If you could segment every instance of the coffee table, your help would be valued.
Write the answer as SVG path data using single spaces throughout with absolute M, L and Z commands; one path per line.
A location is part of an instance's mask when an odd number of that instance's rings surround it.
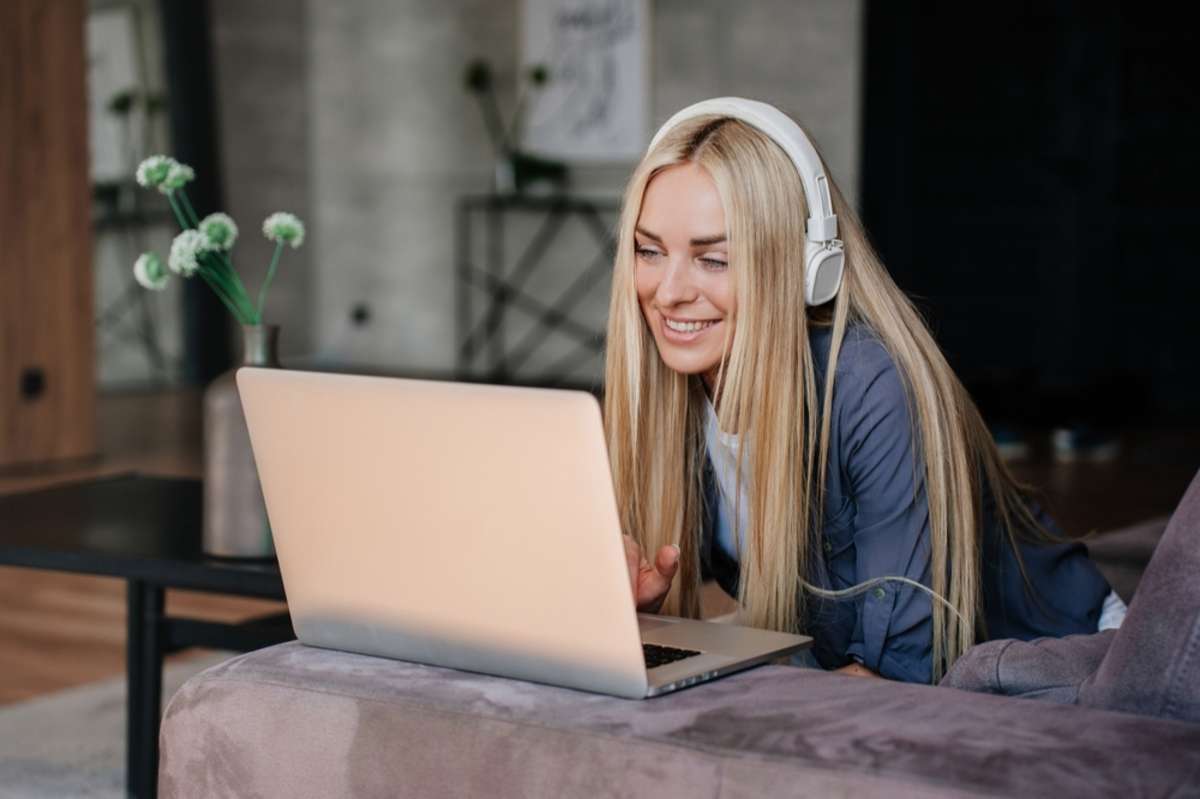
M 295 638 L 286 612 L 233 624 L 165 615 L 164 589 L 177 588 L 270 599 L 285 599 L 282 581 L 276 561 L 236 561 L 206 557 L 201 550 L 202 484 L 197 480 L 142 476 L 134 474 L 60 486 L 23 494 L 0 496 L 0 564 L 123 578 L 127 583 L 127 790 L 132 797 L 156 796 L 163 660 L 168 654 L 193 646 L 245 652 Z

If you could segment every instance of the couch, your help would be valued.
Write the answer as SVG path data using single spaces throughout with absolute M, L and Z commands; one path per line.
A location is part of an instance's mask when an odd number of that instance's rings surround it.
M 835 795 L 938 796 L 986 795 L 1131 797 L 1200 795 L 1200 580 L 1200 474 L 1164 531 L 1120 631 L 1035 642 L 987 642 L 959 659 L 942 686 L 905 685 L 775 664 L 650 700 L 632 701 L 446 669 L 313 648 L 293 642 L 238 656 L 192 677 L 170 702 L 161 729 L 160 794 L 165 797 L 605 796 L 723 797 Z M 1104 568 L 1131 563 L 1151 546 L 1163 527 L 1151 523 L 1111 540 L 1117 554 L 1098 558 Z

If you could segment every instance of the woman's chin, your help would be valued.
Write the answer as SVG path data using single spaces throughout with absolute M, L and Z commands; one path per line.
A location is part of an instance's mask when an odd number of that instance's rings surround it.
M 720 359 L 716 357 L 701 359 L 693 357 L 679 357 L 672 353 L 666 353 L 660 348 L 660 356 L 663 362 L 670 370 L 683 375 L 702 375 L 713 370 Z

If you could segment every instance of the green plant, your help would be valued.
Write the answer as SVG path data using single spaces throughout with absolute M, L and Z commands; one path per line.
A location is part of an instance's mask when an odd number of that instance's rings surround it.
M 234 220 L 224 213 L 214 213 L 200 219 L 189 201 L 185 187 L 195 176 L 192 168 L 167 156 L 155 155 L 143 160 L 136 170 L 136 181 L 145 188 L 156 188 L 166 197 L 181 230 L 172 243 L 166 265 L 155 252 L 145 252 L 136 260 L 133 268 L 135 279 L 148 290 L 163 290 L 169 282 L 171 272 L 185 279 L 199 275 L 242 325 L 260 325 L 268 289 L 274 277 L 285 244 L 297 248 L 303 243 L 305 232 L 303 223 L 291 213 L 275 212 L 263 222 L 263 234 L 276 244 L 267 274 L 258 294 L 257 302 L 253 302 L 231 260 L 230 254 L 240 232 Z

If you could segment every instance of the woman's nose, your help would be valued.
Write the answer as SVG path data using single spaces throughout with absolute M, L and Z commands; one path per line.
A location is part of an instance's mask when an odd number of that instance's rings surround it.
M 693 300 L 696 296 L 696 290 L 690 279 L 689 264 L 685 258 L 671 258 L 667 264 L 656 293 L 656 297 L 660 305 L 668 306 Z

